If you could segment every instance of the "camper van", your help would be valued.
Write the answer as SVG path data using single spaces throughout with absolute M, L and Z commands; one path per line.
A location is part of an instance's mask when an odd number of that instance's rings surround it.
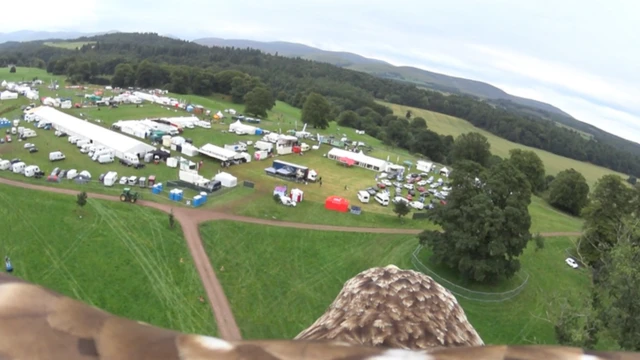
M 370 194 L 366 191 L 362 190 L 357 193 L 357 195 L 358 199 L 363 203 L 368 203 L 370 199 Z
M 27 166 L 24 170 L 24 175 L 27 177 L 33 177 L 37 174 L 40 173 L 40 169 L 39 167 L 35 165 L 30 165 L 32 166 Z
M 19 174 L 23 174 L 26 167 L 26 164 L 23 162 L 16 162 L 18 163 L 14 163 L 11 167 L 11 171 L 14 173 Z
M 117 172 L 108 172 L 105 176 L 103 180 L 103 184 L 106 186 L 113 186 L 116 182 L 118 178 L 118 176 Z
M 56 152 L 51 152 L 49 155 L 49 160 L 53 162 L 54 161 L 58 161 L 66 159 L 65 158 L 65 156 L 62 152 L 58 151 L 54 151 Z
M 380 205 L 384 206 L 388 206 L 389 204 L 389 196 L 387 193 L 379 192 L 381 193 L 377 193 L 374 198 Z
M 8 160 L 3 160 L 1 161 L 0 162 L 0 170 L 8 170 L 11 166 L 11 162 Z
M 104 164 L 114 162 L 114 156 L 111 154 L 102 154 L 104 155 L 100 155 L 97 160 L 100 164 Z

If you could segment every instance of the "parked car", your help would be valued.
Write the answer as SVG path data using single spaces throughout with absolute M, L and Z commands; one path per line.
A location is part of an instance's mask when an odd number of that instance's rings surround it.
M 377 184 L 377 187 L 380 189 L 385 189 L 387 185 L 381 182 Z
M 31 143 L 25 143 L 24 145 L 24 149 L 28 149 L 34 147 L 35 147 L 35 145 Z
M 280 196 L 280 200 L 283 205 L 288 206 L 294 207 L 296 206 L 296 202 L 291 199 L 290 197 L 286 196 Z
M 369 193 L 369 194 L 373 196 L 374 195 L 377 193 L 377 189 L 373 188 L 375 187 L 370 187 L 364 190 Z M 380 185 L 379 183 L 378 185 Z
M 566 258 L 565 261 L 565 263 L 569 266 L 574 269 L 577 269 L 579 267 L 577 263 L 574 259 L 570 258 Z
M 386 179 L 384 179 L 380 181 L 380 183 L 385 185 L 386 186 L 391 186 L 393 185 L 392 182 Z
M 126 185 L 128 181 L 128 177 L 126 176 L 122 176 L 119 181 L 119 184 L 122 185 Z
M 29 148 L 29 153 L 35 153 L 39 151 L 37 147 L 33 147 Z
M 414 188 L 414 185 L 410 183 L 405 184 L 404 185 L 403 184 L 404 188 L 411 190 L 415 189 Z
M 58 173 L 59 175 L 61 169 L 57 167 L 55 168 L 54 169 L 50 174 L 52 176 L 58 176 Z
M 62 169 L 62 171 L 61 169 L 58 175 L 61 178 L 65 178 L 66 173 L 67 175 L 67 170 Z
M 426 180 L 421 180 L 416 183 L 419 186 L 424 186 L 428 183 L 427 182 Z

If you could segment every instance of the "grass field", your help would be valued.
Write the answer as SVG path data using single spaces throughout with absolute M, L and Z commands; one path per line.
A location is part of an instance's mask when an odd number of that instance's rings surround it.
M 166 214 L 138 206 L 89 199 L 83 211 L 79 214 L 74 197 L 26 190 L 0 184 L 0 213 L 3 219 L 0 255 L 9 255 L 15 268 L 14 275 L 104 309 L 115 314 L 161 326 L 189 332 L 215 334 L 216 328 L 210 308 L 198 300 L 204 291 L 179 227 L 169 231 Z
M 357 191 L 375 185 L 374 172 L 358 168 L 345 168 L 324 157 L 331 147 L 322 144 L 320 150 L 307 152 L 305 156 L 282 156 L 283 160 L 300 164 L 316 170 L 323 178 L 323 186 L 286 184 L 290 186 L 298 186 L 305 190 L 305 202 L 294 210 L 276 206 L 271 198 L 271 190 L 283 181 L 264 175 L 264 168 L 270 166 L 270 161 L 256 161 L 226 170 L 241 179 L 257 183 L 257 190 L 262 196 L 255 195 L 253 199 L 236 207 L 238 213 L 245 215 L 315 223 L 349 225 L 426 227 L 425 222 L 401 221 L 393 217 L 391 209 L 379 206 L 373 201 L 368 204 L 359 204 L 356 195 Z M 49 151 L 60 150 L 67 156 L 66 160 L 54 165 L 66 168 L 86 169 L 96 176 L 107 171 L 116 171 L 121 175 L 156 176 L 160 182 L 177 179 L 177 170 L 161 165 L 150 165 L 141 170 L 132 170 L 117 164 L 101 165 L 92 161 L 63 139 L 56 138 L 51 131 L 37 130 L 39 136 L 29 140 L 41 150 L 36 154 L 29 154 L 20 143 L 0 145 L 0 158 L 20 158 L 47 171 L 54 167 L 46 157 Z M 108 126 L 119 120 L 134 120 L 157 116 L 184 116 L 185 113 L 157 105 L 148 104 L 141 107 L 124 105 L 118 108 L 92 108 L 70 109 L 69 113 Z M 390 147 L 367 135 L 356 135 L 354 129 L 342 128 L 332 121 L 329 128 L 318 132 L 324 135 L 346 136 L 356 141 L 362 141 L 373 147 L 372 156 L 401 163 L 406 160 L 415 161 L 415 157 L 400 149 Z M 212 125 L 212 129 L 186 129 L 183 136 L 191 138 L 198 147 L 207 143 L 222 145 L 242 140 L 258 141 L 260 136 L 239 136 L 224 132 L 232 120 L 226 119 L 220 123 Z M 299 110 L 278 101 L 268 119 L 261 123 L 260 127 L 272 131 L 302 128 Z M 545 214 L 546 209 L 551 209 L 540 201 L 534 201 L 532 208 L 535 231 L 552 231 L 577 230 L 576 221 L 567 222 L 565 218 Z M 345 197 L 353 204 L 361 205 L 364 213 L 360 216 L 331 213 L 322 210 L 324 199 L 331 194 Z M 218 94 L 207 98 L 194 96 L 173 95 L 201 105 L 214 111 L 232 108 L 242 112 L 244 106 L 231 103 L 226 97 Z M 43 69 L 19 68 L 15 74 L 0 74 L 0 78 L 14 81 L 38 77 L 48 83 L 53 78 L 59 79 L 62 88 L 65 84 L 61 78 L 48 75 Z M 221 168 L 214 161 L 197 155 L 192 160 L 206 162 L 200 172 L 203 176 L 211 177 Z M 55 94 L 42 86 L 41 95 L 80 96 L 93 90 L 59 89 Z M 442 115 L 430 113 L 424 115 L 433 129 L 436 121 L 426 115 L 437 117 Z M 553 220 L 548 229 L 537 218 Z M 18 117 L 20 109 L 5 115 L 9 118 Z M 8 101 L 0 104 L 0 111 L 5 107 L 16 103 Z M 494 144 L 492 150 L 496 152 L 495 143 L 504 140 L 489 137 Z M 469 124 L 459 119 L 454 119 L 457 124 Z M 17 104 L 27 104 L 26 99 L 21 98 Z M 194 195 L 187 191 L 187 196 Z
M 410 255 L 417 245 L 417 238 L 409 236 L 341 233 L 297 230 L 245 224 L 241 226 L 232 222 L 205 223 L 200 230 L 209 255 L 232 306 L 236 318 L 246 338 L 291 338 L 310 325 L 322 314 L 338 294 L 345 281 L 367 268 L 392 264 L 407 269 L 411 269 Z M 552 325 L 540 319 L 550 305 L 546 303 L 553 292 L 560 292 L 569 297 L 580 296 L 580 289 L 588 281 L 581 271 L 574 271 L 564 264 L 564 249 L 572 245 L 570 238 L 552 238 L 547 240 L 546 249 L 536 252 L 530 247 L 523 257 L 523 267 L 531 276 L 527 288 L 515 299 L 502 303 L 483 303 L 460 300 L 470 320 L 487 343 L 525 344 L 530 343 L 554 343 Z
M 89 42 L 67 41 L 57 41 L 55 42 L 45 42 L 44 45 L 54 47 L 73 50 L 74 49 L 78 49 L 85 45 L 92 44 L 93 44 L 93 42 Z
M 470 132 L 477 132 L 482 134 L 487 137 L 491 145 L 491 152 L 494 154 L 504 158 L 509 156 L 509 150 L 516 148 L 535 151 L 544 163 L 547 174 L 555 175 L 559 172 L 571 168 L 573 168 L 583 174 L 591 187 L 596 181 L 603 176 L 609 174 L 616 174 L 626 179 L 627 175 L 588 163 L 575 160 L 556 155 L 549 152 L 517 144 L 496 136 L 484 130 L 477 128 L 467 121 L 457 118 L 421 109 L 387 103 L 382 103 L 393 109 L 395 114 L 404 115 L 409 108 L 412 112 L 413 116 L 422 117 L 426 120 L 428 127 L 439 134 L 456 136 Z

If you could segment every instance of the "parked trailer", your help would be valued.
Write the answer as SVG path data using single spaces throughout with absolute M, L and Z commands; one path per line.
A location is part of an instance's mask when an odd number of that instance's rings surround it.
M 292 163 L 287 162 L 280 160 L 274 160 L 271 168 L 275 174 L 282 176 L 288 177 L 295 178 L 299 180 L 310 181 L 317 181 L 317 172 L 307 167 Z M 267 173 L 273 172 L 268 169 L 267 168 Z

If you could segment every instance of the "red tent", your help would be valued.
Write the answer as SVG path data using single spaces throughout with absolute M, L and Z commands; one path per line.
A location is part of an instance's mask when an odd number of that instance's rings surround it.
M 325 209 L 330 210 L 342 212 L 348 212 L 350 207 L 349 205 L 349 201 L 348 200 L 338 196 L 329 196 L 325 201 Z

